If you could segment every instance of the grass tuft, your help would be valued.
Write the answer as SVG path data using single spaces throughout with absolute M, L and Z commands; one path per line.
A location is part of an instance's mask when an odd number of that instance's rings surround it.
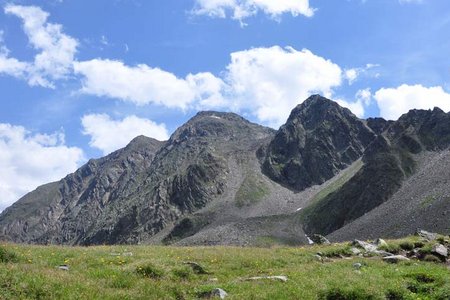
M 144 277 L 155 279 L 161 279 L 164 275 L 165 272 L 162 269 L 155 266 L 153 264 L 147 263 L 147 264 L 139 266 L 136 269 L 136 273 Z

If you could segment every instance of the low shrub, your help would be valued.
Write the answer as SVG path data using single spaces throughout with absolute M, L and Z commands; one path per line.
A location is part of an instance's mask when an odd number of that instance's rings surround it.
M 8 249 L 5 248 L 7 247 L 0 246 L 0 262 L 3 263 L 13 263 L 18 262 L 18 256 L 12 251 Z
M 333 288 L 328 290 L 327 290 L 319 294 L 318 299 L 323 300 L 368 300 L 375 299 L 377 298 L 373 295 L 364 290 L 360 289 L 347 289 L 337 288 Z
M 423 259 L 423 261 L 430 262 L 441 263 L 441 259 L 434 255 L 430 254 L 426 254 Z
M 389 243 L 390 244 L 380 246 L 379 249 L 393 254 L 397 254 L 402 250 L 401 246 L 397 244 Z
M 189 279 L 194 275 L 192 269 L 188 267 L 180 267 L 182 268 L 177 268 L 172 270 L 172 275 L 173 273 L 174 277 L 184 280 L 188 280 Z
M 414 243 L 413 243 L 409 241 L 404 241 L 400 243 L 399 246 L 402 250 L 410 251 L 414 249 L 415 247 Z
M 152 264 L 145 264 L 147 265 L 139 266 L 136 269 L 136 273 L 144 277 L 155 279 L 159 279 L 163 277 L 164 275 L 164 270 L 161 269 L 157 267 Z

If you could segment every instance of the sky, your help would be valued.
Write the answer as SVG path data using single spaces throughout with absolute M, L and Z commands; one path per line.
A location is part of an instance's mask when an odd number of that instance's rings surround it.
M 234 111 L 254 122 L 276 128 L 284 123 L 292 109 L 312 94 L 321 94 L 347 107 L 360 118 L 379 117 L 395 120 L 410 109 L 431 109 L 438 106 L 448 113 L 450 105 L 450 2 L 445 0 L 157 0 L 55 0 L 0 1 L 0 211 L 39 185 L 57 180 L 74 171 L 89 159 L 103 156 L 126 145 L 134 137 L 141 134 L 165 141 L 174 130 L 201 110 Z

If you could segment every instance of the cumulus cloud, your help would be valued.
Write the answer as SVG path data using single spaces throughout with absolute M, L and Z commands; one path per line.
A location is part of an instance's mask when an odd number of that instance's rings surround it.
M 163 141 L 168 139 L 169 135 L 167 130 L 165 124 L 158 124 L 150 120 L 136 117 L 138 116 L 131 115 L 121 120 L 114 120 L 109 116 L 105 114 L 89 114 L 82 117 L 83 134 L 91 136 L 90 146 L 101 150 L 105 155 L 110 153 L 125 146 L 135 137 L 139 135 L 143 135 Z
M 353 68 L 347 69 L 344 72 L 344 78 L 347 80 L 349 85 L 351 85 L 363 75 L 371 77 L 377 77 L 380 75 L 377 73 L 370 72 L 370 70 L 380 66 L 377 64 L 366 64 L 366 66 L 364 67 Z
M 193 10 L 194 14 L 201 15 L 206 15 L 210 17 L 226 18 L 230 14 L 232 19 L 241 21 L 246 18 L 254 15 L 260 12 L 262 12 L 268 15 L 272 18 L 279 18 L 282 14 L 289 13 L 294 16 L 303 15 L 309 17 L 313 16 L 315 10 L 309 6 L 309 0 L 279 0 L 275 1 L 271 0 L 196 0 L 194 9 Z
M 336 102 L 342 106 L 347 108 L 351 110 L 357 117 L 362 118 L 364 117 L 366 107 L 370 105 L 372 97 L 371 93 L 370 88 L 360 90 L 356 93 L 354 102 L 341 99 L 337 99 Z
M 14 58 L 9 57 L 9 51 L 4 47 L 0 54 L 0 72 L 19 78 L 25 78 L 31 86 L 40 86 L 53 88 L 55 80 L 64 79 L 71 71 L 72 66 L 78 43 L 75 39 L 63 33 L 61 25 L 46 22 L 50 14 L 35 6 L 7 5 L 4 10 L 6 14 L 14 15 L 20 18 L 23 23 L 23 28 L 31 46 L 38 51 L 32 62 L 21 62 Z
M 138 105 L 153 104 L 162 105 L 171 108 L 177 108 L 186 109 L 188 105 L 197 100 L 220 101 L 220 92 L 222 81 L 210 73 L 190 74 L 185 78 L 179 78 L 172 73 L 157 68 L 153 68 L 144 64 L 133 66 L 127 66 L 122 61 L 95 59 L 88 61 L 74 63 L 74 69 L 75 73 L 82 76 L 82 87 L 81 92 L 96 95 L 119 99 L 131 102 Z
M 425 87 L 421 85 L 408 85 L 404 84 L 396 88 L 382 88 L 375 93 L 374 98 L 380 109 L 380 113 L 381 117 L 392 120 L 396 120 L 403 114 L 407 112 L 411 109 L 431 109 L 437 106 L 447 112 L 450 111 L 450 93 L 445 92 L 443 88 L 439 86 L 433 87 Z
M 229 105 L 236 110 L 246 110 L 253 113 L 262 121 L 275 127 L 283 123 L 295 105 L 301 102 L 313 93 L 320 93 L 326 96 L 330 96 L 333 88 L 339 86 L 342 80 L 342 70 L 337 64 L 314 54 L 306 49 L 298 51 L 290 47 L 284 48 L 276 46 L 268 48 L 256 48 L 249 50 L 231 53 L 231 63 L 227 66 L 226 81 L 231 90 Z
M 78 166 L 84 161 L 83 151 L 76 147 L 69 147 L 65 145 L 63 132 L 59 132 L 51 134 L 33 134 L 21 126 L 16 126 L 9 124 L 0 123 L 0 212 L 15 201 L 28 192 L 45 183 L 57 180 L 71 172 L 75 171 Z
M 96 59 L 91 61 L 75 62 L 74 67 L 75 73 L 82 76 L 82 87 L 81 92 L 92 95 L 109 97 L 131 102 L 138 105 L 155 104 L 171 108 L 186 109 L 190 108 L 201 109 L 230 109 L 234 111 L 244 111 L 255 115 L 259 120 L 275 127 L 284 122 L 292 108 L 313 93 L 319 93 L 330 96 L 333 88 L 341 85 L 343 73 L 340 67 L 329 60 L 316 55 L 306 49 L 299 51 L 290 47 L 284 48 L 275 46 L 268 48 L 257 48 L 231 53 L 231 61 L 222 73 L 220 78 L 208 72 L 193 74 L 189 74 L 184 78 L 179 78 L 172 73 L 145 65 L 129 66 L 120 61 Z

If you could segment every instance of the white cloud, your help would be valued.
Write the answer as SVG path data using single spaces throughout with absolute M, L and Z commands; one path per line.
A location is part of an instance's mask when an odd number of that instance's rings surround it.
M 64 140 L 64 135 L 61 131 L 53 134 L 32 134 L 23 127 L 0 123 L 0 211 L 10 205 L 15 201 L 38 186 L 53 181 L 58 180 L 69 173 L 74 171 L 84 160 L 83 152 L 80 148 L 66 146 Z
M 380 75 L 377 73 L 374 74 L 369 70 L 380 66 L 377 64 L 372 64 L 368 63 L 365 67 L 352 68 L 344 70 L 344 76 L 346 80 L 347 80 L 349 85 L 351 85 L 358 79 L 363 75 L 377 78 Z
M 343 77 L 341 68 L 332 62 L 314 54 L 306 49 L 298 51 L 290 47 L 284 48 L 275 46 L 270 48 L 257 48 L 232 53 L 230 63 L 222 74 L 223 78 L 219 78 L 210 73 L 189 74 L 184 78 L 178 78 L 172 73 L 145 65 L 129 66 L 119 61 L 97 59 L 83 62 L 75 62 L 74 67 L 75 73 L 83 76 L 81 92 L 98 96 L 104 96 L 134 103 L 138 105 L 153 104 L 162 105 L 166 107 L 184 109 L 192 108 L 201 109 L 226 109 L 236 111 L 245 111 L 257 116 L 259 120 L 275 127 L 283 123 L 286 119 L 293 107 L 314 93 L 321 93 L 327 96 L 331 96 L 332 88 L 340 85 Z
M 26 79 L 31 86 L 55 87 L 53 81 L 63 79 L 70 74 L 78 43 L 75 39 L 63 33 L 61 25 L 46 22 L 50 14 L 35 6 L 8 5 L 4 9 L 5 13 L 17 16 L 22 20 L 24 31 L 28 38 L 30 45 L 39 52 L 34 58 L 34 62 L 21 62 L 14 58 L 9 58 L 7 52 L 0 55 L 0 71 L 13 76 Z
M 332 62 L 314 54 L 306 49 L 298 51 L 290 47 L 284 49 L 276 46 L 269 48 L 258 48 L 237 52 L 231 54 L 231 62 L 227 68 L 226 81 L 231 91 L 228 107 L 238 110 L 245 110 L 257 116 L 259 120 L 276 127 L 284 122 L 294 107 L 312 94 L 319 93 L 329 97 L 332 93 L 332 88 L 340 85 L 342 80 L 342 71 L 340 67 Z
M 366 107 L 370 105 L 372 97 L 371 93 L 370 88 L 365 88 L 367 89 L 360 90 L 356 93 L 355 97 L 355 101 L 352 102 L 340 99 L 336 100 L 336 102 L 342 106 L 347 108 L 351 110 L 357 117 L 362 118 L 364 117 Z
M 421 85 L 408 85 L 404 84 L 396 88 L 382 88 L 375 93 L 374 98 L 380 109 L 380 113 L 381 117 L 392 120 L 396 120 L 403 114 L 407 112 L 411 109 L 431 109 L 437 106 L 447 112 L 450 111 L 450 93 L 445 92 L 443 88 L 439 86 L 433 87 L 425 87 Z
M 349 69 L 345 70 L 344 74 L 346 79 L 347 79 L 350 85 L 358 78 L 360 72 L 359 69 L 355 68 L 351 68 L 353 69 Z
M 83 76 L 81 92 L 101 96 L 105 96 L 131 102 L 139 105 L 152 104 L 163 105 L 170 108 L 178 108 L 185 109 L 196 100 L 214 99 L 220 97 L 219 92 L 222 84 L 221 80 L 209 73 L 202 73 L 194 75 L 190 74 L 184 79 L 178 78 L 173 74 L 157 68 L 153 68 L 143 64 L 132 67 L 125 65 L 122 61 L 95 59 L 90 61 L 78 62 L 74 64 L 75 73 Z
M 127 117 L 122 120 L 114 120 L 105 114 L 92 114 L 83 116 L 82 121 L 83 129 L 83 134 L 91 136 L 90 146 L 101 150 L 105 155 L 125 146 L 134 138 L 139 135 L 143 135 L 163 141 L 168 139 L 169 135 L 165 126 L 165 124 L 158 124 L 150 120 L 139 118 L 133 115 Z
M 195 6 L 193 10 L 194 14 L 201 15 L 206 15 L 212 17 L 226 18 L 231 12 L 231 18 L 241 21 L 246 18 L 254 15 L 261 11 L 273 18 L 279 18 L 282 14 L 289 13 L 294 16 L 303 15 L 309 17 L 313 16 L 315 10 L 309 6 L 309 0 L 276 0 L 278 1 L 270 0 L 196 0 Z

